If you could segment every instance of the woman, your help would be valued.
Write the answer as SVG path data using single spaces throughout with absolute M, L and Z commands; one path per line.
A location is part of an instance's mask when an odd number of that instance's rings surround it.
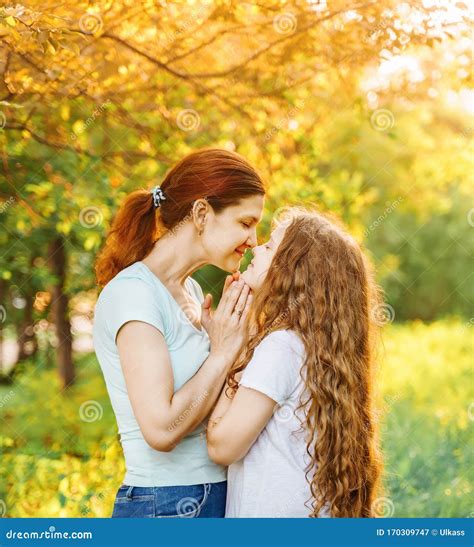
M 104 286 L 96 305 L 94 325 L 94 344 L 117 420 L 127 471 L 115 501 L 113 517 L 224 517 L 226 495 L 226 468 L 210 461 L 207 452 L 204 421 L 217 399 L 231 365 L 235 361 L 243 340 L 244 324 L 250 302 L 248 286 L 236 282 L 224 295 L 213 317 L 210 313 L 211 296 L 204 298 L 199 285 L 189 275 L 206 264 L 212 264 L 230 272 L 237 270 L 245 250 L 256 245 L 256 226 L 262 216 L 264 187 L 258 174 L 240 155 L 222 150 L 212 149 L 196 152 L 186 157 L 167 174 L 161 186 L 152 191 L 140 190 L 131 193 L 119 209 L 96 265 L 98 285 Z
M 242 277 L 255 293 L 249 316 L 246 350 L 229 373 L 227 386 L 211 416 L 208 427 L 208 448 L 211 459 L 222 465 L 229 465 L 226 517 L 370 517 L 381 469 L 377 446 L 375 420 L 372 407 L 373 327 L 371 316 L 378 294 L 368 265 L 357 243 L 335 222 L 316 212 L 293 210 L 289 217 L 274 229 L 270 241 L 254 249 L 254 258 Z

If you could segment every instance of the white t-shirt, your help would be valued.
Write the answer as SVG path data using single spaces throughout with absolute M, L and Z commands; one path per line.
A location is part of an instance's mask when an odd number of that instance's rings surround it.
M 283 518 L 308 517 L 311 510 L 310 488 L 305 476 L 305 470 L 310 460 L 306 451 L 305 430 L 299 426 L 304 418 L 302 411 L 295 412 L 304 388 L 300 373 L 305 357 L 304 346 L 299 336 L 292 331 L 280 330 L 269 333 L 254 350 L 254 355 L 242 374 L 240 385 L 263 393 L 279 404 L 276 410 L 264 429 L 243 459 L 231 465 L 228 470 L 228 485 L 225 518 L 246 517 Z M 330 517 L 326 509 L 320 513 L 320 517 Z

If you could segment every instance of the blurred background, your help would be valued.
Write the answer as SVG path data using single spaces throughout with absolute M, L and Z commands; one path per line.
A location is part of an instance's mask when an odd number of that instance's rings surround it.
M 114 496 L 124 472 L 116 425 L 92 345 L 93 308 L 98 294 L 93 272 L 94 261 L 117 207 L 128 191 L 158 184 L 169 167 L 189 152 L 210 145 L 238 151 L 256 165 L 268 183 L 268 199 L 258 236 L 267 238 L 273 213 L 286 204 L 314 204 L 339 216 L 372 257 L 387 303 L 377 312 L 384 342 L 378 363 L 380 419 L 385 460 L 384 493 L 376 502 L 380 517 L 472 517 L 474 393 L 472 359 L 474 325 L 472 263 L 474 222 L 473 171 L 472 13 L 467 3 L 444 0 L 316 1 L 312 0 L 243 2 L 231 0 L 177 2 L 137 0 L 55 2 L 44 0 L 7 4 L 0 6 L 0 454 L 0 517 L 110 517 Z M 206 267 L 195 275 L 205 291 L 219 296 L 224 272 Z

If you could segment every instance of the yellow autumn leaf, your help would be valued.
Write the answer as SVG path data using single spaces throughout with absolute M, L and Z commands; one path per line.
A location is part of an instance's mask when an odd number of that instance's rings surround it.
M 70 105 L 65 103 L 61 105 L 60 110 L 60 115 L 62 120 L 64 121 L 68 121 L 70 116 Z
M 94 234 L 90 234 L 86 239 L 84 243 L 84 249 L 88 251 L 92 250 L 94 248 L 98 241 L 96 235 Z
M 70 233 L 71 229 L 71 225 L 69 222 L 63 221 L 65 222 L 59 222 L 56 224 L 56 228 L 58 232 L 67 235 Z

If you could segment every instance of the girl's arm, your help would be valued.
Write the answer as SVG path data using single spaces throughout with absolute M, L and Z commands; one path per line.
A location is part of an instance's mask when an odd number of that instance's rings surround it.
M 207 432 L 207 440 L 209 457 L 216 463 L 227 466 L 243 458 L 271 418 L 277 403 L 272 399 L 259 391 L 241 386 L 237 390 L 232 399 L 226 395 L 226 384 L 214 409 L 209 420 Z
M 209 419 L 209 424 L 217 424 L 227 411 L 228 410 L 235 395 L 229 397 L 226 392 L 228 386 L 227 381 L 223 387 L 219 397 L 215 406 L 212 410 L 211 415 Z M 239 381 L 239 376 L 241 376 L 241 372 L 236 376 L 236 380 Z
M 304 347 L 293 335 L 285 330 L 269 333 L 255 349 L 253 356 L 239 379 L 240 384 L 233 398 L 229 400 L 223 391 L 210 419 L 208 429 L 208 451 L 211 459 L 223 465 L 228 465 L 244 457 L 270 419 L 277 405 L 283 405 L 294 391 L 300 380 L 299 373 L 304 356 Z

